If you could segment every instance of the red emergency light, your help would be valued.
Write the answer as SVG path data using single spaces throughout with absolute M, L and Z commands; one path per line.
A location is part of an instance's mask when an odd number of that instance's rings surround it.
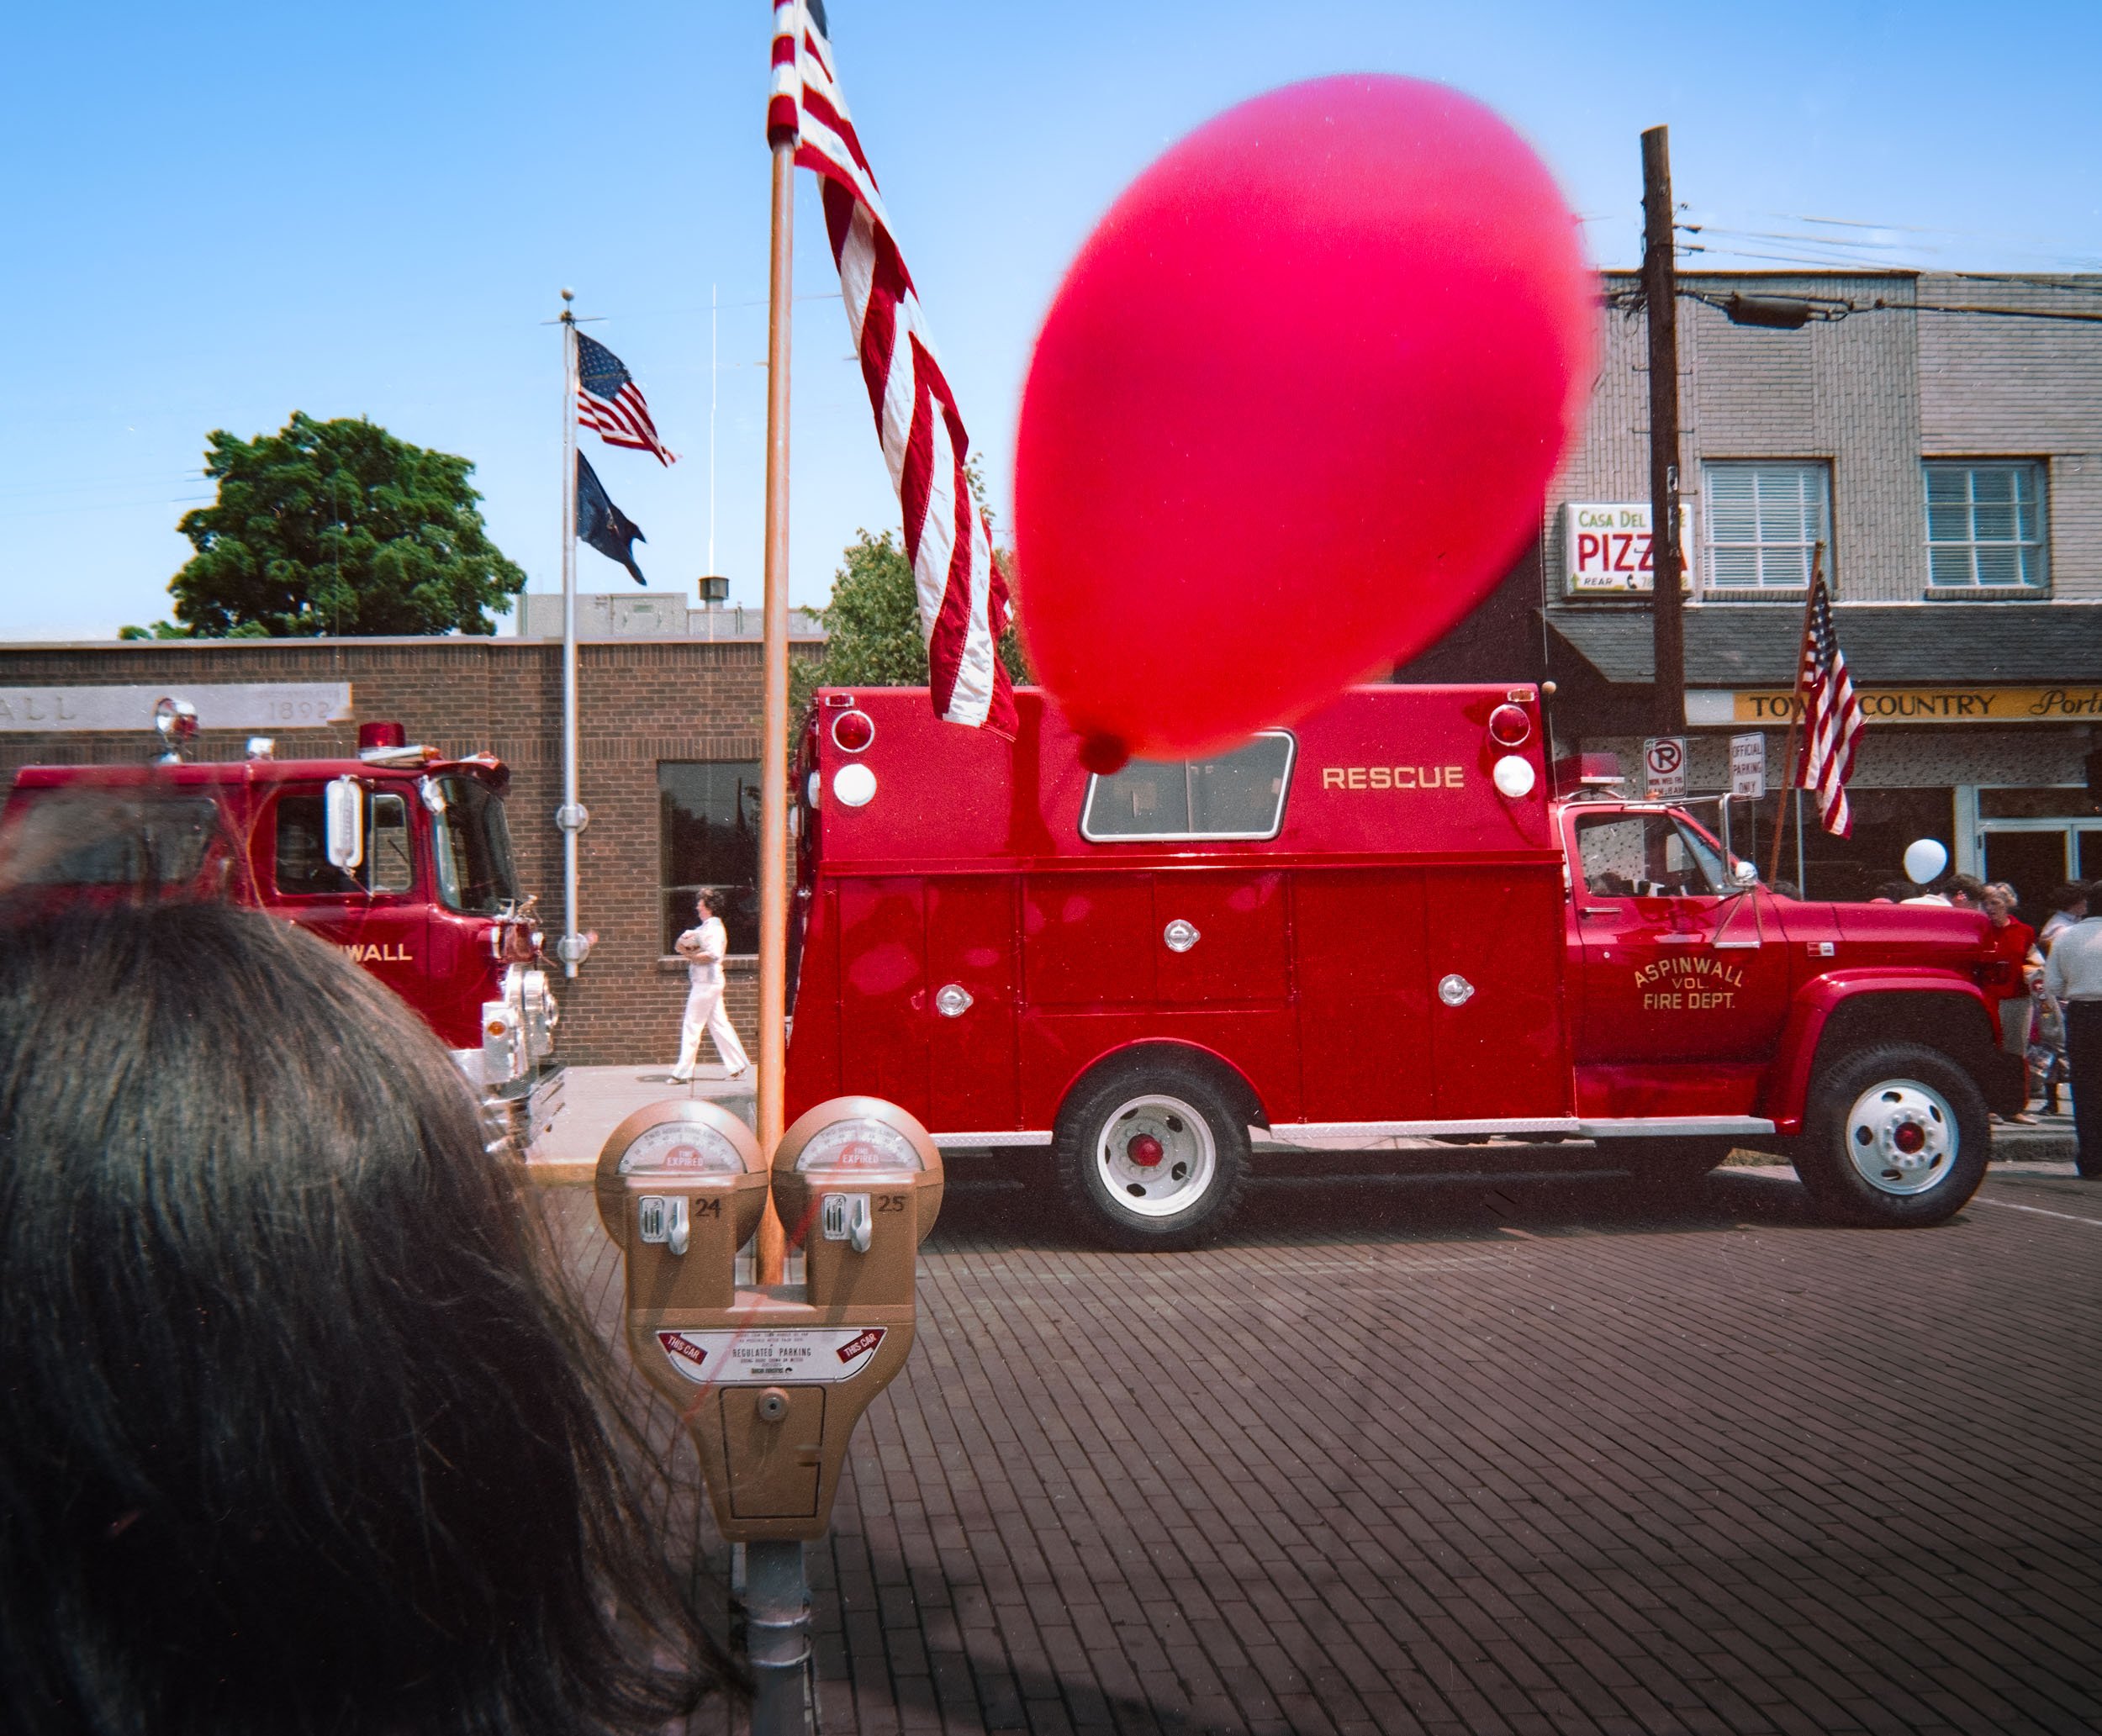
M 1487 728 L 1492 739 L 1500 746 L 1508 748 L 1517 748 L 1529 738 L 1532 726 L 1530 718 L 1523 708 L 1514 704 L 1507 703 L 1497 705 L 1491 713 L 1487 720 Z
M 400 748 L 406 745 L 405 727 L 398 720 L 374 720 L 360 724 L 357 736 L 357 751 L 362 755 L 370 751 Z
M 1608 752 L 1585 752 L 1557 760 L 1553 766 L 1551 787 L 1556 797 L 1566 797 L 1585 789 L 1603 789 L 1623 782 L 1617 755 Z

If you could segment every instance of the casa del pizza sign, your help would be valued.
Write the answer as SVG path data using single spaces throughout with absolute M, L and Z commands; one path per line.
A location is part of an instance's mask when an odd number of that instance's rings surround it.
M 2102 722 L 2102 685 L 2015 687 L 1966 685 L 1914 688 L 1867 688 L 1856 689 L 1865 719 L 1871 725 L 2006 725 Z M 1695 690 L 1686 694 L 1688 726 L 1717 727 L 1755 724 L 1788 725 L 1799 704 L 1788 689 Z

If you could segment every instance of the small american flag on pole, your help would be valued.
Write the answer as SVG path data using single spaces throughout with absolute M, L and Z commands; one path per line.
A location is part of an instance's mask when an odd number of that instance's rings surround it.
M 837 82 L 821 0 L 776 0 L 768 126 L 769 141 L 795 140 L 795 161 L 820 176 L 829 236 L 886 464 L 900 500 L 906 552 L 914 575 L 922 628 L 927 643 L 932 707 L 943 720 L 1013 736 L 1016 715 L 1009 678 L 996 651 L 1010 609 L 1006 583 L 992 560 L 990 530 L 969 491 L 968 435 L 934 350 L 914 287 L 890 230 L 887 214 Z
M 1852 818 L 1845 786 L 1854 762 L 1856 741 L 1863 726 L 1863 714 L 1836 639 L 1829 589 L 1819 564 L 1814 562 L 1798 682 L 1804 738 L 1794 785 L 1816 792 L 1821 824 L 1827 832 L 1841 836 L 1851 836 Z
M 668 467 L 678 456 L 665 447 L 658 436 L 642 394 L 622 362 L 605 346 L 578 331 L 578 425 L 594 429 L 611 446 L 649 451 Z

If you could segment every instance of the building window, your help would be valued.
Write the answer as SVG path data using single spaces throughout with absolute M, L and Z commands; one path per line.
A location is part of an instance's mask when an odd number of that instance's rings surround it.
M 695 894 L 705 887 L 727 894 L 724 914 L 731 954 L 753 954 L 758 947 L 756 879 L 760 794 L 758 762 L 659 762 L 661 947 L 670 953 L 678 934 L 696 925 Z
M 1985 588 L 2042 588 L 2047 583 L 2044 513 L 2044 484 L 2041 466 L 2032 462 L 1930 462 L 1925 465 L 1930 583 L 1934 590 L 1962 592 Z
M 1703 499 L 1708 540 L 1708 588 L 1711 594 L 1725 596 L 1807 588 L 1815 545 L 1825 544 L 1824 573 L 1829 584 L 1834 573 L 1830 526 L 1830 469 L 1825 463 L 1711 462 L 1703 467 Z

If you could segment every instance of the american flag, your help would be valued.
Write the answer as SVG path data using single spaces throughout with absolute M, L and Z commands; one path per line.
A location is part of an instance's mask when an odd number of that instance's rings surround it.
M 622 362 L 606 346 L 578 331 L 578 425 L 596 430 L 609 445 L 649 451 L 668 467 L 678 456 L 665 447 L 657 432 L 642 394 Z
M 1804 742 L 1794 785 L 1815 791 L 1823 828 L 1830 834 L 1850 836 L 1853 821 L 1846 789 L 1864 717 L 1836 639 L 1829 589 L 1818 563 L 1814 562 L 1798 684 L 1803 710 Z
M 937 362 L 915 288 L 890 230 L 885 208 L 837 85 L 821 0 L 776 0 L 768 127 L 770 142 L 795 141 L 795 161 L 820 176 L 828 233 L 885 461 L 901 504 L 906 551 L 914 575 L 922 627 L 927 642 L 933 709 L 944 720 L 1013 736 L 1016 715 L 1010 681 L 996 649 L 1010 611 L 1006 582 L 993 562 L 989 529 L 972 496 L 966 472 L 969 442 L 952 391 Z

